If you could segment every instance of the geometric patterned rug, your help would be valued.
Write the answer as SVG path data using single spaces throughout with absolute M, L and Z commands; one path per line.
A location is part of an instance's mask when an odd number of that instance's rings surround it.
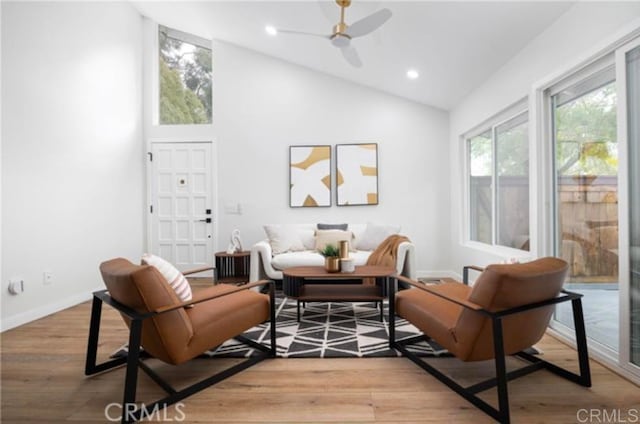
M 301 319 L 298 323 L 296 316 L 296 300 L 283 297 L 279 292 L 276 301 L 276 330 L 277 356 L 285 358 L 299 358 L 303 357 L 322 358 L 351 357 L 393 357 L 400 356 L 399 352 L 388 347 L 388 303 L 384 303 L 384 322 L 380 321 L 379 305 L 374 303 L 336 302 L 307 302 L 305 307 L 301 307 Z M 253 355 L 254 349 L 234 340 L 230 340 L 214 350 L 206 352 L 206 356 L 247 357 Z M 433 342 L 425 342 L 412 347 L 413 351 L 422 356 L 436 356 L 449 355 L 445 349 Z M 405 320 L 396 318 L 396 339 L 400 340 L 421 334 L 416 328 Z M 265 323 L 248 331 L 244 336 L 257 341 L 268 341 L 270 336 L 269 324 Z

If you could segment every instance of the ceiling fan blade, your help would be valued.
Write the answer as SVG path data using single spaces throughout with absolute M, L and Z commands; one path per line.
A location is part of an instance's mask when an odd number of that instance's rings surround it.
M 374 31 L 385 23 L 392 16 L 392 12 L 388 9 L 384 8 L 379 10 L 368 16 L 353 23 L 347 28 L 346 33 L 352 38 L 364 36 Z
M 308 32 L 293 30 L 279 29 L 278 27 L 277 32 L 279 33 L 288 34 L 299 35 L 303 35 L 320 37 L 326 39 L 330 39 L 330 36 L 325 34 L 312 33 Z
M 348 63 L 357 68 L 362 67 L 362 62 L 357 51 L 354 47 L 349 45 L 341 48 L 340 49 L 343 56 Z

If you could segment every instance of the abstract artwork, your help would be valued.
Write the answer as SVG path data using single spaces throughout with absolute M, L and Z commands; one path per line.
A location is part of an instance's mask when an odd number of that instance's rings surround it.
M 331 206 L 331 146 L 327 145 L 320 145 L 316 146 L 290 146 L 290 207 L 322 207 Z
M 336 174 L 337 198 L 337 206 L 358 205 L 378 205 L 378 169 L 377 146 L 376 142 L 367 144 L 344 144 L 336 146 L 337 176 Z

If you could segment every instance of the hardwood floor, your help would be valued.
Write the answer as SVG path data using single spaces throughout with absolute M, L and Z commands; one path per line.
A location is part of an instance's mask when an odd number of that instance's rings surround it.
M 487 416 L 405 358 L 346 359 L 278 359 L 268 360 L 185 400 L 181 407 L 173 407 L 153 417 L 166 421 L 197 423 L 216 422 L 248 423 L 253 422 L 291 423 L 320 422 L 398 423 L 449 422 L 492 422 Z M 124 372 L 122 368 L 91 377 L 83 375 L 90 308 L 88 302 L 1 334 L 2 423 L 108 422 L 104 409 L 110 404 L 121 402 Z M 556 423 L 583 422 L 588 411 L 582 411 L 579 422 L 576 415 L 579 410 L 616 410 L 620 418 L 640 418 L 640 388 L 592 361 L 593 387 L 589 389 L 578 386 L 544 371 L 540 371 L 510 383 L 509 390 L 513 423 L 543 422 Z M 176 368 L 154 361 L 162 375 L 169 375 L 176 385 L 228 365 L 233 359 L 199 359 Z M 110 307 L 104 309 L 99 356 L 104 359 L 126 340 L 127 331 L 120 317 Z M 456 378 L 472 382 L 491 375 L 491 364 L 462 364 L 452 359 L 431 359 Z M 576 370 L 575 351 L 547 335 L 538 346 L 544 351 L 544 357 Z M 162 393 L 141 371 L 139 385 L 139 402 L 150 401 Z M 117 417 L 120 411 L 114 405 L 108 411 L 110 417 Z M 487 391 L 486 399 L 494 401 L 494 391 Z

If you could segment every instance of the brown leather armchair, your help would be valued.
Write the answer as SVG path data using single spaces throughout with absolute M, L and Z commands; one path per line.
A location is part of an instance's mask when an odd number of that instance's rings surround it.
M 424 335 L 400 341 L 395 339 L 395 318 L 390 318 L 390 347 L 397 349 L 410 359 L 484 412 L 500 422 L 508 423 L 510 419 L 507 386 L 507 381 L 543 368 L 583 386 L 590 387 L 591 383 L 585 330 L 581 302 L 582 295 L 565 291 L 562 287 L 568 271 L 567 262 L 556 258 L 549 257 L 522 264 L 489 265 L 486 269 L 466 267 L 464 271 L 465 283 L 447 282 L 432 287 L 400 276 L 396 278 L 414 288 L 396 293 L 395 287 L 390 288 L 390 317 L 399 316 L 407 320 L 422 331 Z M 580 375 L 569 372 L 524 351 L 539 341 L 545 333 L 556 304 L 565 301 L 572 302 L 580 369 Z M 467 387 L 462 386 L 408 350 L 406 346 L 424 339 L 429 336 L 461 361 L 479 361 L 492 359 L 495 363 L 496 377 Z M 528 366 L 506 373 L 505 355 L 514 355 L 528 362 Z M 497 386 L 498 404 L 497 409 L 480 398 L 475 394 Z M 467 283 L 468 269 L 483 271 L 471 288 Z
M 122 422 L 136 421 L 144 418 L 145 411 L 151 411 L 166 407 L 183 399 L 257 363 L 266 358 L 275 356 L 275 313 L 274 288 L 272 282 L 262 281 L 238 287 L 222 284 L 195 291 L 191 301 L 182 303 L 161 274 L 152 266 L 131 264 L 127 259 L 118 258 L 101 263 L 100 270 L 107 289 L 94 292 L 85 371 L 85 375 L 92 375 L 126 363 Z M 232 338 L 236 339 L 254 348 L 259 353 L 230 368 L 180 390 L 176 390 L 151 369 L 142 359 L 140 346 L 149 355 L 170 364 L 179 365 Z M 96 364 L 102 303 L 107 303 L 119 311 L 129 329 L 129 346 L 127 356 Z M 167 392 L 167 396 L 139 409 L 136 404 L 137 371 L 139 367 Z M 241 336 L 243 332 L 270 319 L 270 347 L 260 344 Z M 268 284 L 269 295 L 260 294 L 250 288 Z

